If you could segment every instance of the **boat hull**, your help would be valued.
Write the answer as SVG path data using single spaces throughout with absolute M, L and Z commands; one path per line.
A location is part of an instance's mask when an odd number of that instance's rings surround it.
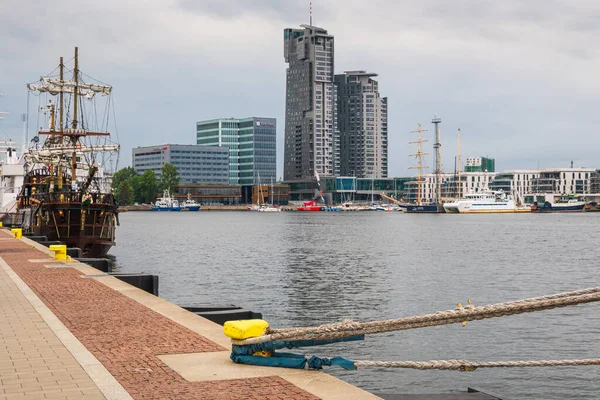
M 198 211 L 200 210 L 200 206 L 187 206 L 182 209 L 185 211 Z
M 300 211 L 310 212 L 325 211 L 327 207 L 323 206 L 304 206 L 302 207 L 298 207 L 297 210 Z
M 159 207 L 153 206 L 152 209 L 152 211 L 180 211 L 182 210 L 181 207 Z
M 443 213 L 445 212 L 443 207 L 442 206 L 437 204 L 432 204 L 434 205 L 403 205 L 402 208 L 404 212 L 409 213 Z
M 545 206 L 532 206 L 532 211 L 535 212 L 583 212 L 585 205 L 585 203 L 581 204 L 573 204 L 571 205 L 567 204 L 561 205 L 563 204 L 552 204 L 548 206 L 544 205 Z
M 25 209 L 22 224 L 24 231 L 37 236 L 46 236 L 48 241 L 59 241 L 64 243 L 69 247 L 76 247 L 81 249 L 83 257 L 93 258 L 105 256 L 115 243 L 115 229 L 118 224 L 117 207 L 113 204 L 95 204 L 85 205 L 81 203 L 69 202 L 61 203 L 44 203 L 37 207 Z

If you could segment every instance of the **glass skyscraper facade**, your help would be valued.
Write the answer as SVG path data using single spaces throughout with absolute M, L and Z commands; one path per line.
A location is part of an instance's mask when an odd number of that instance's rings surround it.
M 259 178 L 261 184 L 267 184 L 276 180 L 276 118 L 249 117 L 240 119 L 232 118 L 217 119 L 197 122 L 196 126 L 197 132 L 197 144 L 203 146 L 212 146 L 227 147 L 229 151 L 229 184 L 248 186 L 258 184 Z

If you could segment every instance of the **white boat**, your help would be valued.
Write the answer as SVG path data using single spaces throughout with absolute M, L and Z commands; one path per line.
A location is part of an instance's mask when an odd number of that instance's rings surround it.
M 278 208 L 272 205 L 264 204 L 263 205 L 259 207 L 256 211 L 261 212 L 281 212 L 281 209 Z
M 512 195 L 507 195 L 503 190 L 498 191 L 487 191 L 476 193 L 467 194 L 464 198 L 443 204 L 444 208 L 447 213 L 510 213 L 531 211 L 529 207 L 518 207 Z
M 201 207 L 201 205 L 191 198 L 191 194 L 189 193 L 188 192 L 187 198 L 183 204 L 182 206 L 182 210 L 189 211 L 199 211 Z
M 178 200 L 174 199 L 171 197 L 169 189 L 165 189 L 163 192 L 163 196 L 157 199 L 155 203 L 152 207 L 152 211 L 181 211 L 181 207 Z
M 341 211 L 360 211 L 361 207 L 358 206 L 353 204 L 352 202 L 344 202 L 346 203 L 342 203 L 340 206 Z
M 23 185 L 25 172 L 23 159 L 17 156 L 16 150 L 14 142 L 0 142 L 0 149 L 5 150 L 5 157 L 0 162 L 0 221 L 12 214 L 17 213 L 17 197 L 20 192 Z
M 255 204 L 248 208 L 249 211 L 268 212 L 281 212 L 281 208 L 275 207 L 273 200 L 274 188 L 272 180 L 271 183 L 271 204 L 264 203 L 264 196 L 262 204 Z M 260 184 L 260 175 L 259 173 L 258 178 L 259 197 L 262 193 L 262 187 Z

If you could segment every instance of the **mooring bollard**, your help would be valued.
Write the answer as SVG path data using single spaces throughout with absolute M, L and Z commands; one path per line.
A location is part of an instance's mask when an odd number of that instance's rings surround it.
M 22 229 L 20 228 L 14 228 L 10 231 L 14 234 L 15 238 L 20 239 L 22 236 Z
M 55 260 L 67 260 L 67 254 L 66 245 L 52 245 L 48 247 L 50 250 L 55 252 Z

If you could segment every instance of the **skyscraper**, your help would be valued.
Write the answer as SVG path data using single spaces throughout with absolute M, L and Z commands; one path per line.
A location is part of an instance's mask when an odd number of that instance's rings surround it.
M 309 25 L 301 25 L 302 29 L 284 29 L 284 56 L 288 66 L 286 76 L 286 111 L 284 157 L 284 180 L 292 180 L 312 178 L 316 171 L 323 176 L 332 176 L 337 174 L 336 165 L 336 156 L 337 131 L 335 109 L 334 64 L 334 38 L 324 29 Z
M 337 124 L 339 128 L 340 156 L 340 175 L 345 176 L 355 176 L 361 178 L 386 178 L 388 174 L 388 139 L 387 116 L 387 98 L 380 97 L 377 81 L 373 79 L 378 74 L 361 71 L 348 71 L 343 74 L 335 75 L 335 83 L 337 95 Z

